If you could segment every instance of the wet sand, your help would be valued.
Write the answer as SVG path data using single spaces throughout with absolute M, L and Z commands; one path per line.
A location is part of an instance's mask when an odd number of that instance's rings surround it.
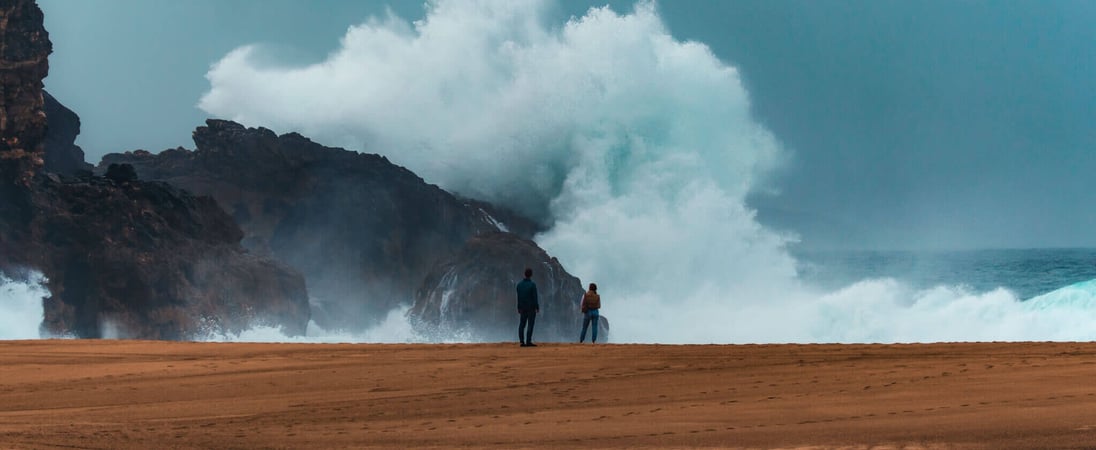
M 632 448 L 1080 448 L 1096 446 L 1096 343 L 998 343 L 903 345 L 721 345 L 699 346 L 545 344 L 536 348 L 520 348 L 515 344 L 403 345 L 234 344 L 115 341 L 46 340 L 0 342 L 0 448 L 359 448 L 363 447 Z

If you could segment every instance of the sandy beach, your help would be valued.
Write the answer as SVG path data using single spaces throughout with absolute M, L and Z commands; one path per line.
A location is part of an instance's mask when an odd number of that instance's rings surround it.
M 0 448 L 351 448 L 374 447 L 619 448 L 1082 448 L 1096 445 L 1096 343 L 976 343 L 913 345 L 706 345 L 702 346 L 545 344 L 536 348 L 520 348 L 515 344 L 404 345 L 368 344 L 245 344 L 132 341 L 48 340 L 0 342 Z

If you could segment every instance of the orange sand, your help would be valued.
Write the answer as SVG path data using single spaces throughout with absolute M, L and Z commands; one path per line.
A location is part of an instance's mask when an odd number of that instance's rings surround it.
M 1069 448 L 1096 446 L 1096 343 L 992 343 L 912 345 L 722 345 L 700 346 L 546 344 L 536 348 L 520 348 L 515 344 L 413 345 L 212 344 L 133 341 L 48 340 L 0 342 L 0 448 L 343 448 L 347 447 L 654 448 L 726 447 L 733 448 Z

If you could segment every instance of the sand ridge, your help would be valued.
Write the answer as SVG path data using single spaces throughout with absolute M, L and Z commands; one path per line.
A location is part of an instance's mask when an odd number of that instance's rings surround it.
M 509 448 L 1080 448 L 1096 446 L 1096 343 L 972 343 L 893 345 L 608 345 L 548 344 L 524 349 L 515 344 L 260 344 L 139 341 L 43 340 L 0 342 L 0 448 L 321 448 L 486 447 Z

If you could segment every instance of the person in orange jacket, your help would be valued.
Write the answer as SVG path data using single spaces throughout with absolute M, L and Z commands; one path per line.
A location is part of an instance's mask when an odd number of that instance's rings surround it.
M 593 322 L 592 331 L 592 342 L 596 343 L 598 334 L 599 322 L 600 297 L 597 291 L 597 285 L 594 283 L 589 283 L 589 289 L 584 295 L 582 301 L 581 311 L 584 315 L 582 330 L 580 336 L 580 343 L 584 342 L 588 326 Z

